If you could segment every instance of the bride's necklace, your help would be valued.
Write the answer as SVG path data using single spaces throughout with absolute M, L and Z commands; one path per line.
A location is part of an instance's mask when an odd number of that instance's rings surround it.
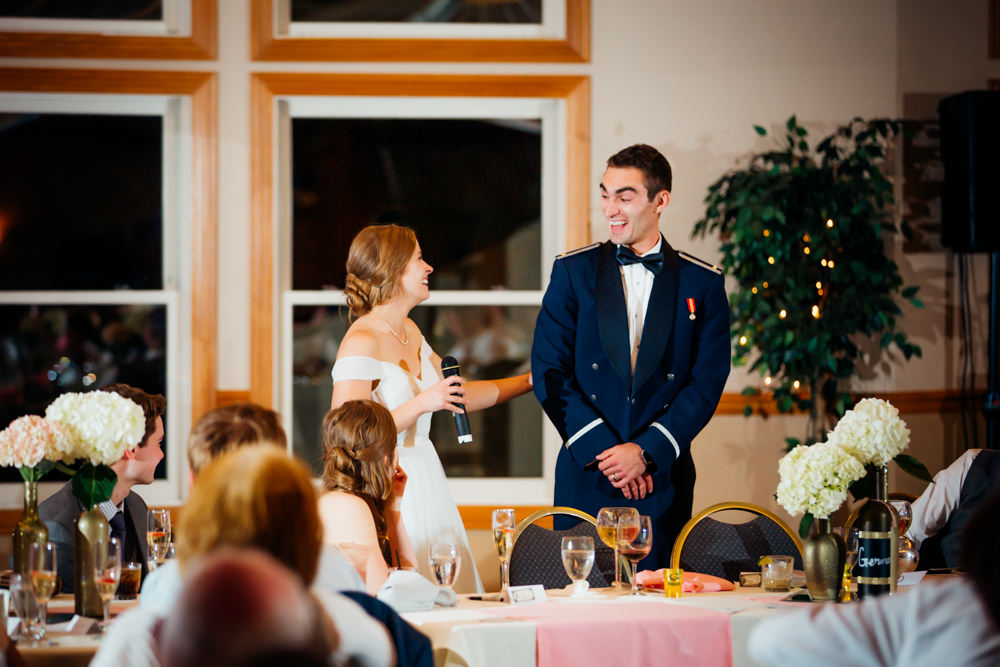
M 388 329 L 391 334 L 403 345 L 408 345 L 408 336 L 406 336 L 405 327 L 405 320 L 404 322 L 403 329 L 404 337 L 401 337 L 382 316 L 380 312 L 376 311 L 376 314 L 378 317 Z

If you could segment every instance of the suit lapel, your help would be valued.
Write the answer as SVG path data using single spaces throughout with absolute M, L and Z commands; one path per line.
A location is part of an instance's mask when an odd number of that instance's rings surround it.
M 675 319 L 679 270 L 678 264 L 679 260 L 675 250 L 664 239 L 662 249 L 664 256 L 664 267 L 654 280 L 645 316 L 636 364 L 633 390 L 638 389 L 651 376 L 664 353 L 672 335 Z
M 597 268 L 596 302 L 599 335 L 606 355 L 615 370 L 627 384 L 631 375 L 628 339 L 627 312 L 619 266 L 615 258 L 615 245 L 606 241 L 602 246 Z
M 146 539 L 148 517 L 145 509 L 140 503 L 138 498 L 133 498 L 133 494 L 129 493 L 126 497 L 124 504 L 126 520 L 131 523 L 132 533 L 135 537 L 136 541 L 136 547 L 140 556 L 140 560 L 143 565 L 143 570 L 145 573 L 145 563 L 148 562 L 148 545 Z

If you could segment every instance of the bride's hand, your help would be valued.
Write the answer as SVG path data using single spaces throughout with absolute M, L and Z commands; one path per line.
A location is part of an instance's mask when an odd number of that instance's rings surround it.
M 458 413 L 462 412 L 463 406 L 467 404 L 464 391 L 465 379 L 460 376 L 451 376 L 443 379 L 425 390 L 419 394 L 424 412 L 434 412 L 445 409 Z

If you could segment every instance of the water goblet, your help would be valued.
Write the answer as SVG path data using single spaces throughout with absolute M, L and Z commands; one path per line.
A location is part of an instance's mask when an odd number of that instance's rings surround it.
M 434 581 L 439 587 L 452 588 L 459 572 L 461 565 L 461 557 L 458 549 L 455 544 L 448 542 L 433 542 L 428 549 L 429 562 Z
M 494 509 L 492 515 L 492 526 L 494 542 L 501 564 L 502 591 L 507 591 L 509 587 L 509 563 L 515 529 L 514 509 Z
M 41 627 L 44 629 L 47 619 L 47 603 L 55 593 L 57 577 L 57 555 L 56 546 L 52 541 L 43 543 L 31 543 L 29 553 L 29 568 L 31 579 L 31 585 L 40 608 Z
M 636 579 L 638 562 L 648 555 L 653 543 L 653 535 L 651 518 L 646 515 L 640 515 L 636 521 L 631 518 L 621 520 L 619 524 L 619 543 L 621 552 L 632 565 L 632 596 L 640 595 Z
M 148 556 L 150 569 L 154 569 L 164 562 L 171 546 L 171 519 L 169 511 L 165 509 L 151 509 L 148 513 L 147 534 Z
M 626 507 L 606 507 L 600 509 L 597 516 L 597 527 L 598 535 L 603 543 L 614 550 L 615 574 L 613 589 L 617 591 L 622 589 L 621 574 L 621 562 L 617 532 L 619 520 L 622 516 L 638 517 L 638 512 L 634 508 Z
M 108 625 L 110 604 L 118 587 L 121 575 L 122 560 L 121 545 L 119 539 L 112 536 L 107 542 L 97 541 L 94 547 L 94 578 L 97 590 L 101 598 L 103 606 L 103 621 L 101 625 L 101 630 L 106 630 Z
M 9 589 L 14 610 L 21 622 L 21 638 L 27 641 L 43 639 L 45 633 L 45 626 L 40 617 L 41 609 L 34 592 L 29 574 L 13 573 L 10 578 Z
M 563 536 L 561 543 L 561 553 L 564 569 L 572 581 L 572 597 L 580 597 L 586 595 L 586 579 L 592 569 L 595 558 L 594 543 L 592 538 L 588 536 Z

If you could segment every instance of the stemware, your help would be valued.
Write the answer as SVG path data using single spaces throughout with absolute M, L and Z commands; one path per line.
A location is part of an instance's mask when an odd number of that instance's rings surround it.
M 905 535 L 912 521 L 912 507 L 910 502 L 906 500 L 890 500 L 889 503 L 895 511 L 899 520 L 899 534 L 902 539 Z
M 94 576 L 97 589 L 103 604 L 103 621 L 101 625 L 102 630 L 106 629 L 108 624 L 110 603 L 114 596 L 120 581 L 122 561 L 121 545 L 119 539 L 111 536 L 106 544 L 98 540 L 94 547 Z
M 515 529 L 514 509 L 494 509 L 492 515 L 492 526 L 494 542 L 501 564 L 502 591 L 506 591 L 509 587 L 509 563 Z
M 430 568 L 435 582 L 439 587 L 452 588 L 459 572 L 461 565 L 461 556 L 456 545 L 449 542 L 433 542 L 428 549 Z
M 55 593 L 57 578 L 57 556 L 56 545 L 50 541 L 43 543 L 31 543 L 29 554 L 29 569 L 31 577 L 31 586 L 40 607 L 40 619 L 43 630 L 47 621 L 47 603 Z
M 572 594 L 575 598 L 584 595 L 586 590 L 585 581 L 591 570 L 594 563 L 595 556 L 593 539 L 588 536 L 563 536 L 561 543 L 561 553 L 564 569 L 572 581 L 573 590 Z
M 25 640 L 40 640 L 45 636 L 46 628 L 40 617 L 41 609 L 34 592 L 29 574 L 13 573 L 10 578 L 9 589 L 14 610 L 21 622 L 21 637 Z
M 147 533 L 148 556 L 150 569 L 154 569 L 164 562 L 171 546 L 171 519 L 169 511 L 165 509 L 151 509 L 148 514 Z
M 600 509 L 597 516 L 597 529 L 599 537 L 603 543 L 614 550 L 615 571 L 614 590 L 622 589 L 621 574 L 621 565 L 618 538 L 618 524 L 621 516 L 639 517 L 636 508 L 626 507 L 606 507 Z
M 651 549 L 653 541 L 653 535 L 651 518 L 647 515 L 641 515 L 637 519 L 630 517 L 624 517 L 619 523 L 618 535 L 621 552 L 632 565 L 632 595 L 639 595 L 638 584 L 636 580 L 638 562 L 647 556 Z

